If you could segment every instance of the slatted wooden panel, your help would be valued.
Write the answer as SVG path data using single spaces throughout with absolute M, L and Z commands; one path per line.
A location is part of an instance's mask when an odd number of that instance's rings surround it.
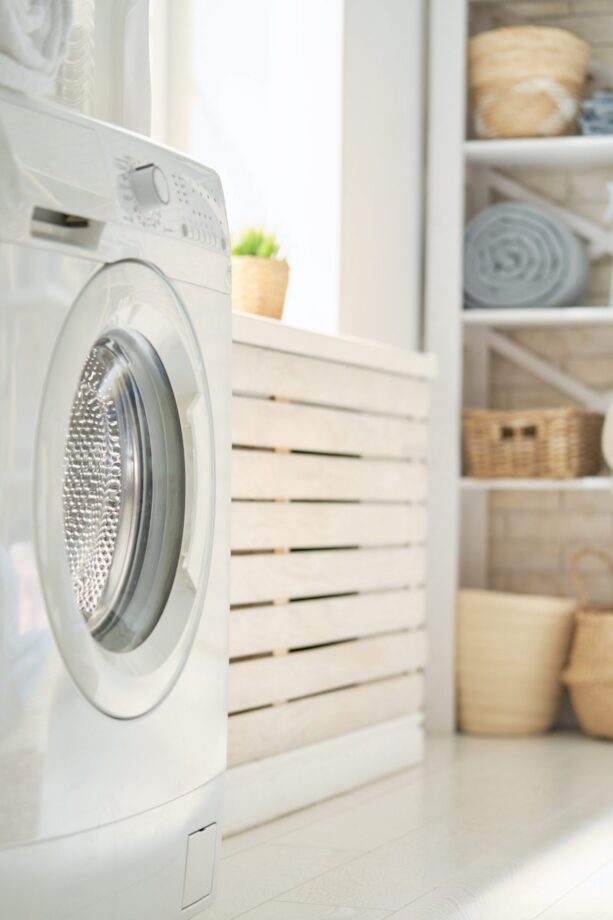
M 276 400 L 235 396 L 232 405 L 232 436 L 234 444 L 262 448 L 276 448 L 319 453 L 402 459 L 424 457 L 426 447 L 426 427 L 425 422 L 350 411 L 308 406 Z
M 395 359 L 392 372 L 386 369 L 384 348 L 368 363 L 346 360 L 351 351 L 345 342 L 342 360 L 335 360 L 326 346 L 325 356 L 243 342 L 234 345 L 233 389 L 232 550 L 229 711 L 229 764 L 235 765 L 278 755 L 420 711 L 423 700 L 423 669 L 426 658 L 424 602 L 427 476 L 426 459 L 429 382 L 418 360 L 414 374 Z
M 230 655 L 235 658 L 272 652 L 277 648 L 292 649 L 308 647 L 316 634 L 318 643 L 324 644 L 372 635 L 413 629 L 423 625 L 425 617 L 425 600 L 423 591 L 407 590 L 368 593 L 280 604 L 272 604 L 233 610 L 230 634 Z
M 381 680 L 306 698 L 281 707 L 271 706 L 233 716 L 229 744 L 229 760 L 236 765 L 267 756 L 272 748 L 279 753 L 334 736 L 356 730 L 377 722 L 382 722 L 420 709 L 423 703 L 424 691 L 424 679 L 421 672 L 385 680 Z
M 291 546 L 297 548 L 345 547 L 350 546 L 389 546 L 399 543 L 424 542 L 426 533 L 425 509 L 421 506 L 386 503 L 331 503 L 325 504 L 309 502 L 252 502 L 233 502 L 231 522 L 232 546 L 233 551 L 269 550 Z
M 428 380 L 386 373 L 361 367 L 343 365 L 311 357 L 302 357 L 268 349 L 235 343 L 233 389 L 236 394 L 282 398 L 309 404 L 331 406 L 330 394 L 334 394 L 334 407 L 405 417 L 410 413 L 411 417 L 421 419 L 428 415 L 429 387 Z
M 237 499 L 284 499 L 334 501 L 390 501 L 394 502 L 425 501 L 427 493 L 427 479 L 425 463 L 403 463 L 350 459 L 328 456 L 235 449 L 232 456 L 232 498 Z
M 410 632 L 352 640 L 294 652 L 283 656 L 267 656 L 236 662 L 231 670 L 229 692 L 229 712 L 236 712 L 315 694 L 334 689 L 397 675 L 420 668 L 425 664 L 425 645 L 423 629 Z
M 233 605 L 255 604 L 282 598 L 296 599 L 336 594 L 345 594 L 356 591 L 371 591 L 415 585 L 422 586 L 425 576 L 425 553 L 422 547 L 393 547 L 373 550 L 332 550 L 235 555 L 232 564 L 231 601 Z

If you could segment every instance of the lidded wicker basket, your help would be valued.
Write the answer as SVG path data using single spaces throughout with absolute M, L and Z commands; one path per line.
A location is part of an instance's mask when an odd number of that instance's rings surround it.
M 601 464 L 601 437 L 603 418 L 600 414 L 574 408 L 537 410 L 463 410 L 463 443 L 466 474 L 475 478 L 556 478 L 565 479 L 597 474 Z
M 578 552 L 573 559 L 573 576 L 581 606 L 576 615 L 576 624 L 569 665 L 563 675 L 563 682 L 568 686 L 574 709 L 581 727 L 588 734 L 598 737 L 613 739 L 613 607 L 598 607 L 592 602 L 583 577 L 580 572 L 580 563 L 588 557 L 600 558 L 613 572 L 613 557 L 601 550 L 590 548 Z
M 282 318 L 289 277 L 289 266 L 287 261 L 243 255 L 232 257 L 232 301 L 233 309 L 275 319 Z
M 536 26 L 503 27 L 477 35 L 469 41 L 470 84 L 474 125 L 478 137 L 489 138 L 552 136 L 568 134 L 574 130 L 585 85 L 590 46 L 572 32 L 556 28 Z

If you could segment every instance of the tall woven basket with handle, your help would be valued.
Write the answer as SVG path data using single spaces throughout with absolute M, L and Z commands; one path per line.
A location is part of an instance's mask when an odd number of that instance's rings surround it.
M 613 572 L 613 556 L 598 549 L 589 548 L 581 551 L 575 555 L 572 562 L 573 577 L 581 607 L 576 615 L 576 625 L 569 665 L 563 675 L 563 681 L 569 688 L 574 709 L 582 729 L 588 734 L 598 737 L 613 739 L 613 605 L 597 606 L 592 601 L 580 568 L 582 562 L 590 557 L 599 559 Z

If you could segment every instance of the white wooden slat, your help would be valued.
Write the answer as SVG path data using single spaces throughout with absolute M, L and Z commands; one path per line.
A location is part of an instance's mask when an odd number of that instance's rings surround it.
M 436 375 L 437 363 L 434 355 L 415 352 L 406 349 L 353 337 L 323 334 L 293 327 L 277 321 L 234 312 L 232 318 L 233 341 L 290 353 L 316 357 L 342 364 L 367 367 L 388 372 L 430 379 Z
M 230 641 L 230 657 L 242 657 L 270 652 L 276 649 L 292 649 L 414 628 L 422 624 L 425 617 L 425 601 L 423 589 L 391 591 L 296 602 L 287 604 L 258 606 L 233 610 L 230 615 L 229 637 Z
M 406 768 L 422 760 L 424 751 L 424 732 L 420 713 L 387 721 L 278 755 L 230 768 L 227 773 L 224 818 L 224 834 L 230 835 L 268 821 L 316 802 L 324 800 Z
M 235 396 L 232 401 L 232 440 L 234 445 L 265 448 L 276 448 L 325 453 L 401 459 L 425 457 L 427 429 L 423 422 L 356 412 L 300 405 L 281 401 Z
M 314 548 L 352 546 L 385 546 L 424 543 L 426 530 L 425 507 L 402 504 L 306 503 L 287 502 L 233 502 L 231 512 L 231 544 L 233 550 L 262 550 L 278 548 Z
M 233 713 L 311 695 L 335 688 L 376 680 L 417 670 L 424 665 L 426 654 L 425 632 L 420 630 L 364 639 L 295 652 L 282 656 L 271 656 L 231 663 L 229 681 L 229 712 Z
M 427 469 L 425 463 L 403 463 L 395 461 L 368 460 L 276 453 L 269 451 L 235 449 L 232 452 L 232 475 L 231 479 L 232 497 L 236 499 L 278 499 L 392 501 L 422 501 L 427 495 Z
M 416 673 L 331 692 L 281 705 L 230 716 L 228 727 L 228 764 L 232 766 L 277 754 L 390 719 L 415 712 L 423 704 L 424 676 Z
M 428 381 L 358 367 L 343 365 L 329 361 L 235 343 L 233 347 L 232 387 L 234 393 L 264 397 L 279 397 L 298 402 L 414 418 L 425 418 L 428 413 Z
M 399 588 L 422 584 L 425 576 L 425 553 L 422 547 L 392 548 L 308 551 L 279 554 L 260 554 L 234 555 L 231 561 L 231 605 L 250 604 L 286 598 L 302 598 L 354 592 Z

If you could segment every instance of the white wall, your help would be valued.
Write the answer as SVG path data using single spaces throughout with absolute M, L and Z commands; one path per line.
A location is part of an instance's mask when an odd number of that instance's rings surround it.
M 290 324 L 325 332 L 341 332 L 410 347 L 419 346 L 421 283 L 421 242 L 423 134 L 423 25 L 425 0 L 227 0 L 151 0 L 153 23 L 153 136 L 218 169 L 224 182 L 231 227 L 236 231 L 249 224 L 264 224 L 279 233 L 292 269 L 285 318 Z
M 220 172 L 224 184 L 231 227 L 235 232 L 248 225 L 263 225 L 277 232 L 292 268 L 285 317 L 289 323 L 326 332 L 336 331 L 338 299 L 342 44 L 342 0 L 258 0 L 177 0 L 184 22 L 171 24 L 170 46 L 174 76 L 168 106 L 169 142 Z
M 423 120 L 424 0 L 345 0 L 344 48 L 340 306 L 340 331 L 414 348 L 419 345 L 421 282 L 422 193 L 424 146 Z

